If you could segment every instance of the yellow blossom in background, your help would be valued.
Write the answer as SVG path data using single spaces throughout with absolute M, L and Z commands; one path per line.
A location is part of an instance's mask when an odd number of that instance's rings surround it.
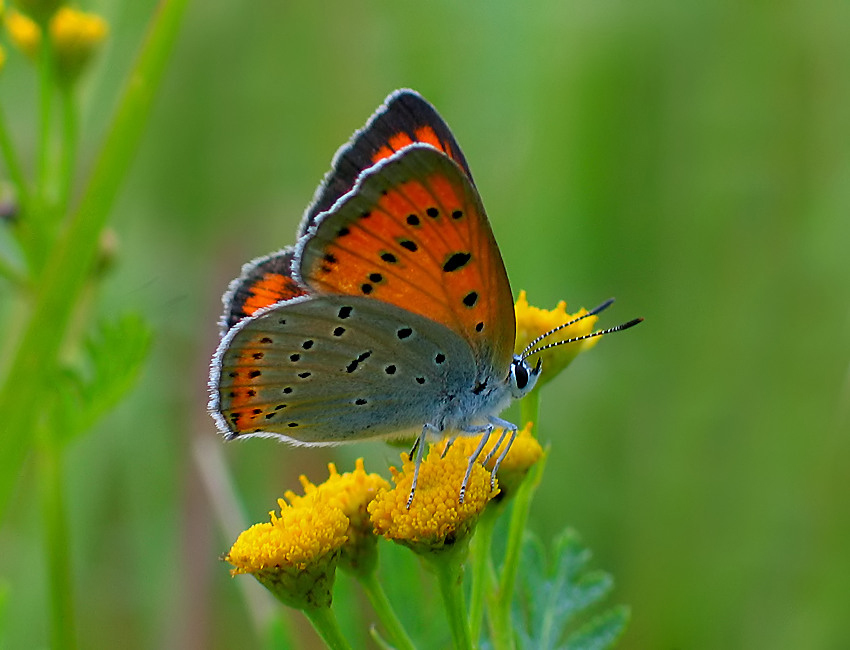
M 285 604 L 300 609 L 330 606 L 336 565 L 343 545 L 347 538 L 348 519 L 337 506 L 318 493 L 299 500 L 297 504 L 290 505 L 279 498 L 280 516 L 270 513 L 271 523 L 259 523 L 241 533 L 224 559 L 235 567 L 231 574 L 250 573 Z
M 4 21 L 6 29 L 14 45 L 28 57 L 33 60 L 37 59 L 41 41 L 41 30 L 37 23 L 26 15 L 17 11 L 10 11 L 5 16 Z
M 378 474 L 365 472 L 363 459 L 359 458 L 356 462 L 355 471 L 339 474 L 333 462 L 328 465 L 330 475 L 328 479 L 317 486 L 313 484 L 304 476 L 299 477 L 306 496 L 299 496 L 289 490 L 284 496 L 294 507 L 317 494 L 321 494 L 324 499 L 345 514 L 349 521 L 348 528 L 346 532 L 347 540 L 342 549 L 340 560 L 340 567 L 355 573 L 368 573 L 374 570 L 377 562 L 377 538 L 374 534 L 367 509 L 368 504 L 374 499 L 379 490 L 386 490 L 390 487 L 388 482 Z
M 106 37 L 108 32 L 107 24 L 100 16 L 86 13 L 66 7 L 61 7 L 51 19 L 49 28 L 51 41 L 54 48 L 58 71 L 61 79 L 67 82 L 73 82 L 85 67 L 93 54 Z
M 515 348 L 516 353 L 521 353 L 532 340 L 558 326 L 576 319 L 588 312 L 583 307 L 574 314 L 568 314 L 566 310 L 566 302 L 560 301 L 554 310 L 546 310 L 528 305 L 526 291 L 522 290 L 515 305 L 517 328 Z M 564 369 L 579 353 L 592 347 L 598 342 L 598 337 L 554 347 L 540 353 L 543 371 L 538 381 L 537 388 L 549 381 Z M 538 346 L 585 335 L 592 332 L 598 317 L 594 315 L 583 319 L 574 324 L 559 331 L 540 342 Z M 536 363 L 533 357 L 529 360 L 532 366 Z
M 395 485 L 393 489 L 379 492 L 368 508 L 375 533 L 404 545 L 421 554 L 449 551 L 455 546 L 467 541 L 479 516 L 489 501 L 499 492 L 491 487 L 490 473 L 479 463 L 474 464 L 467 486 L 463 504 L 459 504 L 459 493 L 468 462 L 468 455 L 461 449 L 450 448 L 443 458 L 437 446 L 433 445 L 421 465 L 415 495 L 409 510 L 407 504 L 414 473 L 414 461 L 405 453 L 401 454 L 402 470 L 391 468 Z
M 498 470 L 499 495 L 495 498 L 500 501 L 513 496 L 530 468 L 543 456 L 543 450 L 539 442 L 532 434 L 532 423 L 528 422 L 524 428 L 519 431 L 508 453 L 502 462 Z M 481 460 L 491 455 L 484 467 L 491 471 L 503 447 L 501 447 L 491 454 L 501 435 L 501 430 L 494 432 L 482 451 L 480 456 Z M 453 446 L 458 448 L 462 454 L 469 456 L 473 453 L 479 443 L 479 439 L 474 437 L 461 437 L 454 440 Z M 504 439 L 503 445 L 508 441 Z

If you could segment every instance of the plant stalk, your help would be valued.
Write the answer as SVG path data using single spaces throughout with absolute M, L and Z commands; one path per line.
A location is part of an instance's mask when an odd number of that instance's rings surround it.
M 310 621 L 317 632 L 331 650 L 351 650 L 350 646 L 343 635 L 335 615 L 330 607 L 309 607 L 302 610 Z
M 394 646 L 398 650 L 415 650 L 413 643 L 391 605 L 382 586 L 378 580 L 375 571 L 359 574 L 357 578 L 367 595 L 380 621 Z
M 44 394 L 43 378 L 53 376 L 58 363 L 58 352 L 64 340 L 72 311 L 95 262 L 99 237 L 122 182 L 126 176 L 151 111 L 153 99 L 162 79 L 188 0 L 162 0 L 125 89 L 90 178 L 77 208 L 47 259 L 46 267 L 38 284 L 33 306 L 0 391 L 0 411 L 6 414 L 4 429 L 10 434 L 0 437 L 0 518 L 4 515 L 10 495 L 33 441 L 32 422 L 40 412 L 39 406 Z
M 44 522 L 46 563 L 49 587 L 51 647 L 57 650 L 73 650 L 77 647 L 76 638 L 76 628 L 73 599 L 73 586 L 69 547 L 69 533 L 64 496 L 64 485 L 62 465 L 62 448 L 53 438 L 50 433 L 44 433 L 38 448 L 38 463 L 41 488 L 42 514 Z

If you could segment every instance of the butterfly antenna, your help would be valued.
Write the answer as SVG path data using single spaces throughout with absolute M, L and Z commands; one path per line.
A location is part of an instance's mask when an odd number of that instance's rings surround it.
M 524 351 L 520 358 L 524 359 L 532 355 L 537 354 L 545 350 L 558 346 L 597 337 L 631 328 L 644 320 L 643 318 L 636 318 L 620 325 L 602 330 L 598 330 L 588 334 L 568 339 L 558 341 L 550 343 L 529 352 Z
M 586 313 L 566 323 L 560 325 L 550 330 L 539 336 L 529 343 L 519 356 L 525 358 L 530 355 L 529 351 L 538 343 L 545 338 L 558 331 L 574 324 L 584 319 L 597 314 L 609 307 L 614 302 L 615 298 L 609 298 L 608 300 Z

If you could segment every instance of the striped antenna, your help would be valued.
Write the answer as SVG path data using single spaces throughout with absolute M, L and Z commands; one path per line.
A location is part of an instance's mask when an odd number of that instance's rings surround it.
M 570 326 L 588 317 L 598 314 L 610 306 L 614 302 L 615 298 L 610 298 L 585 314 L 566 323 L 560 325 L 539 336 L 529 343 L 519 356 L 524 359 L 534 353 L 528 351 L 542 340 L 548 337 L 554 333 L 560 330 Z M 564 341 L 565 343 L 570 341 Z
M 521 358 L 525 359 L 532 355 L 537 354 L 547 349 L 566 344 L 584 340 L 627 329 L 632 327 L 638 324 L 644 320 L 643 318 L 636 318 L 620 325 L 603 330 L 599 330 L 586 335 L 576 337 L 564 340 L 553 342 L 531 351 L 527 353 L 524 352 Z

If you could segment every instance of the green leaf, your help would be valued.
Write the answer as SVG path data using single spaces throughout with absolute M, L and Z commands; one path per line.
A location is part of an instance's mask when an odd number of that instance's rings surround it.
M 567 649 L 572 650 L 603 650 L 612 647 L 623 631 L 628 620 L 628 609 L 621 606 L 610 609 L 586 622 L 590 609 L 600 603 L 613 589 L 613 579 L 605 572 L 587 569 L 592 553 L 581 544 L 578 534 L 569 529 L 554 540 L 551 562 L 547 561 L 547 554 L 541 541 L 529 533 L 525 537 L 522 553 L 521 590 L 514 608 L 518 638 L 518 647 L 539 650 Z
M 108 411 L 114 407 L 134 384 L 149 350 L 152 332 L 139 315 L 128 314 L 112 322 L 102 323 L 85 343 L 83 357 L 75 368 L 62 368 L 57 383 L 57 397 L 50 423 L 59 439 L 66 442 L 87 431 Z
M 630 617 L 630 611 L 628 607 L 623 605 L 618 605 L 598 616 L 593 619 L 570 636 L 568 643 L 565 647 L 569 650 L 602 650 L 612 647 L 625 629 Z

